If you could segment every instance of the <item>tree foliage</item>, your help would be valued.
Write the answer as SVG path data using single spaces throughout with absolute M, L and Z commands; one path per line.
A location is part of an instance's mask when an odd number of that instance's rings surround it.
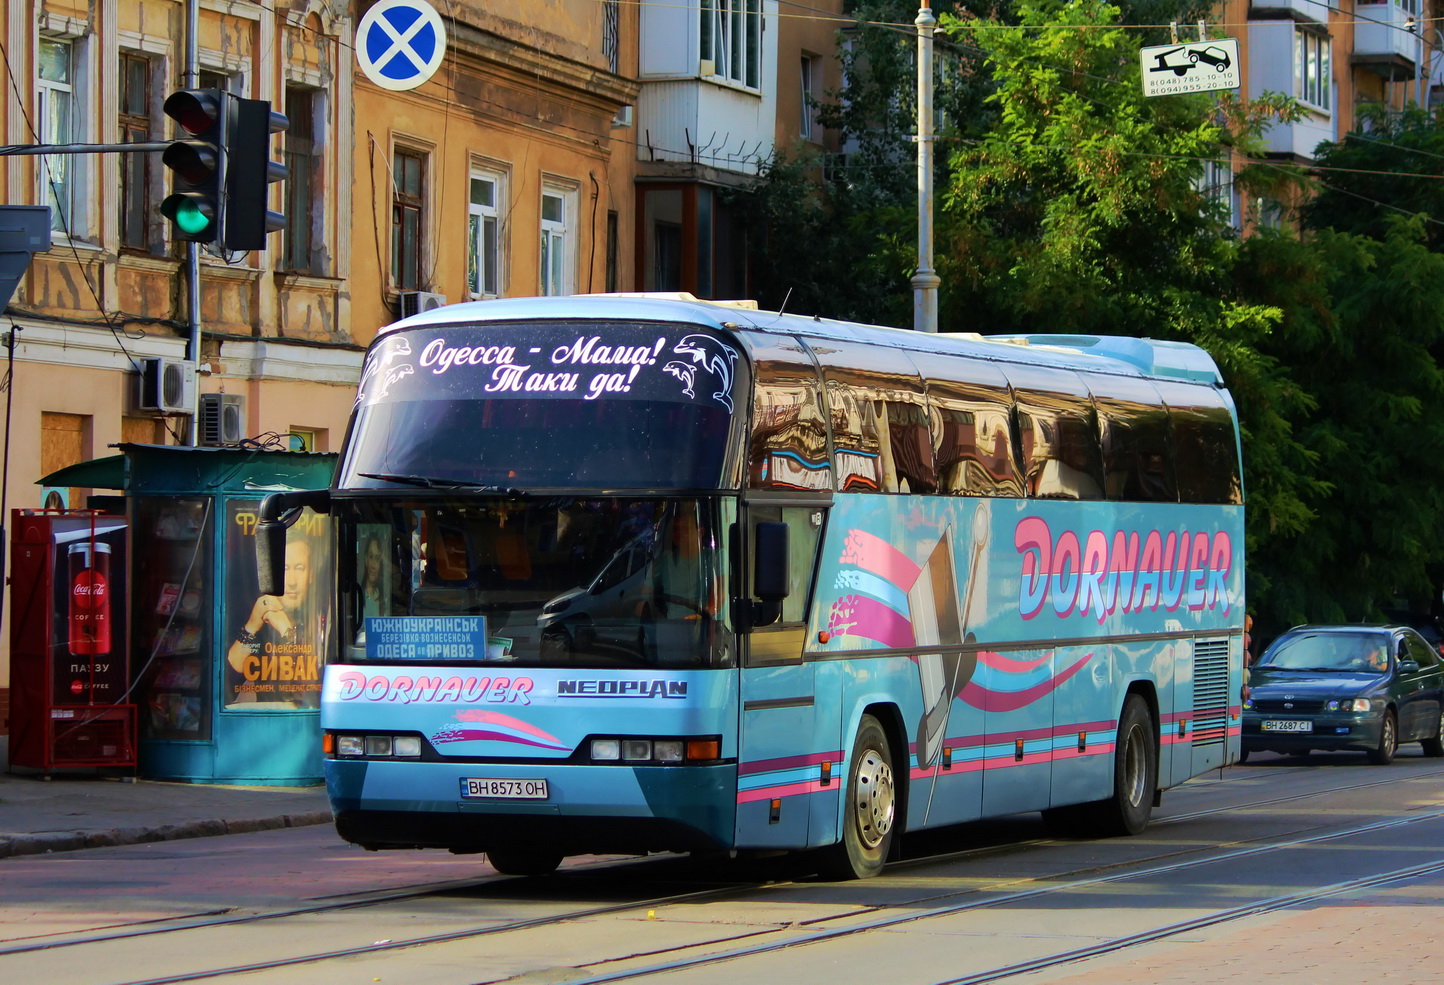
M 1444 406 L 1444 220 L 1444 181 L 1427 177 L 1444 159 L 1444 131 L 1436 118 L 1418 113 L 1371 119 L 1372 130 L 1319 149 L 1317 183 L 1262 156 L 1261 134 L 1273 121 L 1299 118 L 1294 101 L 1273 94 L 1249 101 L 1229 94 L 1143 98 L 1137 48 L 1168 40 L 1124 25 L 1193 21 L 1197 12 L 1163 0 L 1124 8 L 1083 0 L 1026 0 L 989 9 L 944 10 L 945 48 L 955 70 L 942 73 L 938 103 L 948 111 L 939 143 L 936 216 L 942 328 L 953 331 L 1123 334 L 1194 341 L 1212 353 L 1238 406 L 1245 463 L 1248 603 L 1265 634 L 1298 622 L 1370 618 L 1397 598 L 1436 598 L 1444 540 Z M 848 86 L 833 97 L 823 121 L 848 137 L 846 166 L 819 183 L 802 160 L 779 160 L 734 205 L 769 230 L 758 269 L 769 271 L 760 298 L 775 307 L 791 291 L 790 310 L 908 325 L 915 255 L 914 34 L 897 28 L 858 28 L 847 51 Z M 1312 198 L 1301 233 L 1262 231 L 1244 239 L 1230 226 L 1229 201 L 1211 194 L 1205 175 L 1210 161 L 1230 164 L 1243 197 Z M 860 18 L 910 24 L 915 7 L 878 1 L 856 8 Z

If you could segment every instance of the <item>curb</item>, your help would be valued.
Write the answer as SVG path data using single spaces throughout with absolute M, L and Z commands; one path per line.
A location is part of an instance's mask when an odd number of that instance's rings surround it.
M 331 823 L 334 817 L 330 811 L 313 811 L 303 813 L 231 820 L 209 819 L 150 827 L 125 827 L 0 835 L 0 858 L 204 837 L 255 832 L 269 830 Z

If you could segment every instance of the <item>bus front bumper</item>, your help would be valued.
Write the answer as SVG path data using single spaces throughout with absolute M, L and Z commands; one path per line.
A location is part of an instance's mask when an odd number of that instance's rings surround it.
M 326 760 L 327 787 L 338 831 L 345 840 L 373 849 L 435 847 L 461 852 L 485 852 L 489 847 L 551 851 L 563 854 L 638 854 L 654 851 L 702 851 L 729 848 L 735 829 L 736 766 L 623 766 Z M 547 780 L 547 799 L 504 799 L 464 797 L 466 779 Z

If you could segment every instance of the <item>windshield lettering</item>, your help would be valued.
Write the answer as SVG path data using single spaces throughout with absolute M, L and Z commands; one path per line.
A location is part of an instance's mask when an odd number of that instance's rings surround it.
M 443 339 L 437 338 L 426 346 L 420 359 L 421 366 L 431 368 L 432 374 L 441 375 L 456 365 L 505 365 L 514 363 L 516 358 L 516 347 L 509 345 L 470 346 L 448 347 Z
M 486 393 L 511 392 L 577 392 L 580 382 L 580 375 L 576 373 L 537 373 L 528 375 L 532 366 L 510 364 L 497 367 L 493 372 L 491 382 L 484 388 Z
M 569 345 L 560 346 L 552 351 L 551 363 L 560 365 L 569 363 L 591 365 L 654 365 L 666 342 L 665 338 L 658 338 L 651 346 L 615 346 L 602 344 L 598 336 L 587 338 L 579 337 Z

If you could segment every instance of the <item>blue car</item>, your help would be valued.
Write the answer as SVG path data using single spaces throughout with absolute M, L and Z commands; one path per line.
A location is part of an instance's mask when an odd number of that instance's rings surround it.
M 1416 630 L 1403 626 L 1336 625 L 1295 627 L 1276 639 L 1250 669 L 1248 698 L 1244 701 L 1241 762 L 1254 750 L 1301 754 L 1314 750 L 1359 750 L 1375 764 L 1391 763 L 1400 743 L 1419 742 L 1426 756 L 1444 757 L 1444 661 Z

